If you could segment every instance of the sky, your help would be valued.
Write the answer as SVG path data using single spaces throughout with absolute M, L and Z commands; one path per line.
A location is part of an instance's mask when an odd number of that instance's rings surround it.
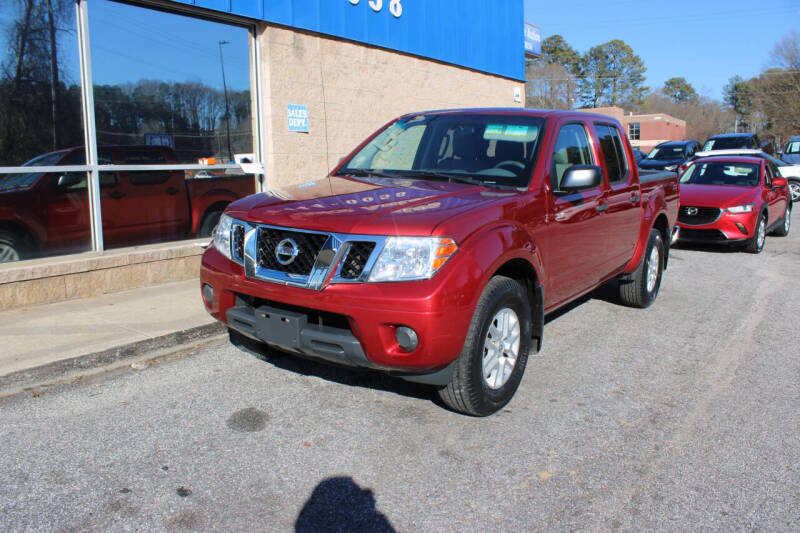
M 219 41 L 229 41 L 222 47 L 227 88 L 235 90 L 250 90 L 248 29 L 230 25 L 139 8 L 104 0 L 94 0 L 89 3 L 90 44 L 93 68 L 93 81 L 95 85 L 114 84 L 136 81 L 142 76 L 151 79 L 170 81 L 201 81 L 210 86 L 222 89 Z
M 723 88 L 731 77 L 739 75 L 745 78 L 756 76 L 769 65 L 769 56 L 776 42 L 793 30 L 800 31 L 800 0 L 708 0 L 702 1 L 672 0 L 606 0 L 602 2 L 524 0 L 526 21 L 540 27 L 543 39 L 555 34 L 561 34 L 568 43 L 582 53 L 595 46 L 616 38 L 625 41 L 644 62 L 648 87 L 659 88 L 670 77 L 685 77 L 700 95 L 720 100 Z

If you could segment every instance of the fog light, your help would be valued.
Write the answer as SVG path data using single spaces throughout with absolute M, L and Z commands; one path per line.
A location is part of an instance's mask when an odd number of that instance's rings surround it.
M 742 224 L 738 222 L 735 223 L 735 224 L 740 231 L 741 232 L 745 235 L 749 234 L 745 226 Z
M 213 288 L 208 284 L 204 284 L 202 291 L 203 300 L 207 307 L 211 308 L 213 303 L 213 294 L 214 296 Z
M 401 326 L 396 329 L 395 335 L 399 346 L 405 351 L 410 352 L 417 348 L 419 340 L 415 331 L 409 327 Z

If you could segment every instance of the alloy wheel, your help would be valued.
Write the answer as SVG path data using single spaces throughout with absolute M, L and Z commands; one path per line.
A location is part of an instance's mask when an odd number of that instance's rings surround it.
M 520 323 L 517 314 L 513 309 L 506 307 L 499 310 L 492 319 L 484 342 L 482 364 L 482 375 L 488 387 L 495 390 L 500 388 L 507 383 L 514 369 L 519 355 L 520 341 Z
M 653 246 L 648 259 L 647 272 L 647 281 L 646 288 L 648 293 L 652 293 L 655 288 L 658 278 L 660 262 L 660 255 L 657 247 Z

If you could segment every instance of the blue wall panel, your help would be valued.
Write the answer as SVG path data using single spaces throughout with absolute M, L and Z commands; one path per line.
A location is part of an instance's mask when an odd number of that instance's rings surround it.
M 370 7 L 369 0 L 360 0 L 356 6 L 348 0 L 173 0 L 180 3 L 191 4 L 210 9 L 393 49 L 519 80 L 524 80 L 524 29 L 523 0 L 401 0 L 402 16 L 394 17 L 389 11 L 390 0 L 382 0 L 383 7 L 378 13 Z

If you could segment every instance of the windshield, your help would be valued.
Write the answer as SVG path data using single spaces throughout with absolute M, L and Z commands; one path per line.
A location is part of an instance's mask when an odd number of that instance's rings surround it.
M 800 154 L 800 141 L 792 141 L 788 143 L 784 152 L 786 154 Z
M 760 165 L 747 163 L 735 163 L 720 161 L 714 162 L 698 162 L 689 167 L 680 178 L 680 183 L 685 184 L 716 185 L 741 186 L 757 186 L 760 182 Z
M 539 117 L 484 114 L 459 114 L 420 115 L 404 118 L 387 127 L 350 159 L 336 175 L 359 174 L 370 174 L 473 182 L 488 186 L 524 187 L 528 185 L 537 151 L 544 120 Z
M 31 187 L 41 175 L 43 173 L 37 172 L 0 174 L 0 191 L 5 191 L 15 189 L 22 189 Z M 60 161 L 64 154 L 63 152 L 55 152 L 38 156 L 22 165 L 27 167 L 50 166 L 56 165 Z
M 703 151 L 728 149 L 747 148 L 752 148 L 753 146 L 749 136 L 736 136 L 734 137 L 723 137 L 715 139 L 711 139 L 706 142 L 703 147 Z
M 651 160 L 669 160 L 682 159 L 684 154 L 682 144 L 677 146 L 670 146 L 656 147 L 648 154 L 647 158 Z

